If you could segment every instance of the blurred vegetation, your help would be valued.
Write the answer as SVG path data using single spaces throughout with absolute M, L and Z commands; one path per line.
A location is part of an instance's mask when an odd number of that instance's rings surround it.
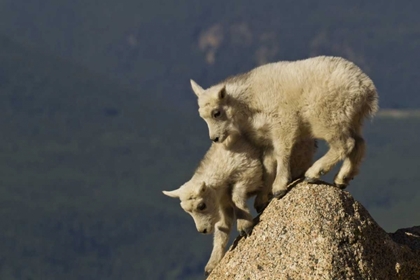
M 189 78 L 193 78 L 206 86 L 235 73 L 246 71 L 261 63 L 279 60 L 294 60 L 316 55 L 339 55 L 354 61 L 373 78 L 381 94 L 381 107 L 406 108 L 420 107 L 420 78 L 417 64 L 420 45 L 420 22 L 417 12 L 420 8 L 420 2 L 405 0 L 371 1 L 319 0 L 282 1 L 270 0 L 254 1 L 250 0 L 176 1 L 163 0 L 155 1 L 123 0 L 117 1 L 47 0 L 41 1 L 5 0 L 0 2 L 0 33 L 6 34 L 19 42 L 40 46 L 47 51 L 74 61 L 93 70 L 115 78 L 133 88 L 166 100 L 190 100 Z
M 197 234 L 192 219 L 181 210 L 178 201 L 163 196 L 161 191 L 176 188 L 190 178 L 195 167 L 210 144 L 205 124 L 197 115 L 195 99 L 189 88 L 188 78 L 194 78 L 205 86 L 234 73 L 245 71 L 265 60 L 294 59 L 320 54 L 341 55 L 353 60 L 372 76 L 379 89 L 383 108 L 415 108 L 420 106 L 419 81 L 416 60 L 420 44 L 417 2 L 341 1 L 260 1 L 132 1 L 37 1 L 7 0 L 0 4 L 0 58 L 0 226 L 0 279 L 202 279 L 204 266 L 210 254 L 212 237 Z M 366 126 L 368 153 L 360 174 L 347 189 L 369 209 L 376 220 L 388 231 L 413 225 L 419 221 L 418 165 L 420 156 L 419 118 L 377 118 Z M 199 44 L 216 38 L 215 45 Z
M 178 211 L 169 212 L 161 190 L 176 187 L 191 174 L 197 161 L 208 145 L 206 138 L 182 137 L 194 134 L 201 127 L 200 135 L 205 135 L 205 128 L 195 116 L 196 112 L 179 111 L 117 84 L 61 59 L 50 57 L 36 50 L 29 50 L 0 36 L 0 114 L 2 121 L 0 139 L 0 193 L 0 222 L 2 229 L 0 236 L 0 279 L 132 279 L 140 275 L 147 279 L 187 278 L 185 273 L 201 271 L 206 259 L 200 239 L 187 219 L 179 219 L 184 214 Z M 175 238 L 184 236 L 185 232 L 193 249 L 186 251 L 184 242 L 167 243 L 169 237 Z M 155 112 L 160 112 L 167 117 L 162 118 Z M 170 269 L 155 269 L 162 266 Z M 179 263 L 187 264 L 179 268 Z

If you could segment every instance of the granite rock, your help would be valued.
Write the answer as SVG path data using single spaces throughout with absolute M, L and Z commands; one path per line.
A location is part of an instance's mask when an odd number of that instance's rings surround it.
M 240 280 L 269 279 L 406 279 L 420 279 L 420 255 L 419 251 L 420 227 L 400 230 L 392 234 L 386 233 L 373 219 L 364 207 L 347 192 L 326 184 L 310 184 L 302 182 L 291 189 L 286 196 L 279 200 L 274 199 L 257 219 L 258 223 L 253 230 L 252 234 L 246 238 L 238 238 L 231 247 L 217 267 L 213 270 L 207 279 L 236 279 Z

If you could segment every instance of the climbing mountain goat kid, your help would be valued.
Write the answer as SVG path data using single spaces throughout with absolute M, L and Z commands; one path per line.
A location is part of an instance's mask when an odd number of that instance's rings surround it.
M 191 179 L 176 190 L 162 192 L 166 195 L 180 199 L 182 208 L 193 217 L 198 232 L 209 234 L 214 232 L 214 240 L 212 253 L 205 269 L 206 273 L 210 273 L 217 264 L 223 257 L 228 240 L 234 218 L 236 217 L 238 231 L 243 235 L 247 235 L 251 232 L 253 225 L 253 220 L 246 203 L 247 199 L 257 193 L 254 205 L 258 212 L 262 211 L 264 207 L 268 204 L 276 169 L 276 160 L 268 150 L 263 153 L 240 137 L 236 142 L 231 145 L 231 149 L 227 150 L 223 145 L 213 144 L 203 158 Z M 307 139 L 296 145 L 291 162 L 292 178 L 300 178 L 310 166 L 316 149 L 315 140 Z
M 277 163 L 276 175 L 273 185 L 274 196 L 280 197 L 284 195 L 291 178 L 289 161 L 294 144 L 301 139 L 310 138 L 325 139 L 330 149 L 305 172 L 306 181 L 315 182 L 341 160 L 345 161 L 333 181 L 338 187 L 345 188 L 357 173 L 365 152 L 365 143 L 361 133 L 364 118 L 374 115 L 378 109 L 378 98 L 374 83 L 356 65 L 342 58 L 321 56 L 292 62 L 284 61 L 260 66 L 246 73 L 232 77 L 205 90 L 191 79 L 192 88 L 198 98 L 199 113 L 208 125 L 210 139 L 217 143 L 230 143 L 226 139 L 245 136 L 257 147 L 272 147 Z M 228 149 L 230 144 L 224 144 Z

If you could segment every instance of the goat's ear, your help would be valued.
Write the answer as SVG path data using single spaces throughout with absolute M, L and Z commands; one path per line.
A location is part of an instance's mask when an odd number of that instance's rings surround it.
M 225 85 L 221 85 L 219 89 L 218 90 L 218 94 L 217 96 L 219 100 L 221 100 L 225 99 L 226 95 L 226 89 Z
M 207 187 L 205 183 L 206 182 L 202 182 L 202 183 L 199 189 L 198 193 L 201 194 L 205 192 Z
M 204 89 L 193 80 L 191 79 L 190 81 L 192 89 L 198 98 L 204 91 Z
M 180 196 L 180 188 L 178 188 L 178 189 L 170 191 L 162 191 L 163 193 L 164 194 L 170 197 L 177 198 L 181 197 Z

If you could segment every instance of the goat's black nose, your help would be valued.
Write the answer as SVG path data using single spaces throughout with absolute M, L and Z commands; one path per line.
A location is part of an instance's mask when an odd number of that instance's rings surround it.
M 219 141 L 219 137 L 216 137 L 212 139 L 213 143 L 214 141 L 215 143 Z
M 201 232 L 204 234 L 207 233 L 207 229 L 205 229 Z

